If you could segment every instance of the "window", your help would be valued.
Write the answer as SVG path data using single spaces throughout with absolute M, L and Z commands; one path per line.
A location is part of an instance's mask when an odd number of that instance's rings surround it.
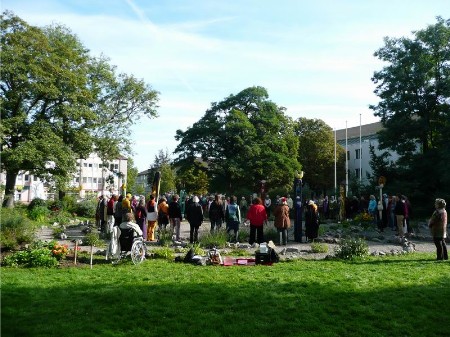
M 34 176 L 33 179 L 34 181 L 38 181 L 38 177 L 36 176 Z
M 115 164 L 114 167 L 117 171 L 119 167 L 119 165 L 117 164 Z
M 96 184 L 97 183 L 97 179 L 95 176 L 93 179 L 93 183 Z
M 87 183 L 87 177 L 83 177 L 83 183 Z
M 103 164 L 101 163 L 97 165 L 99 166 L 97 167 L 102 168 L 103 166 Z
M 350 160 L 350 151 L 347 151 L 347 160 Z
M 113 171 L 114 169 L 114 164 L 110 164 L 110 170 Z
M 29 176 L 27 173 L 25 176 L 25 181 L 29 181 Z
M 92 177 L 88 177 L 88 183 L 92 183 Z
M 91 168 L 93 167 L 91 162 L 90 164 L 89 162 L 88 167 L 92 167 Z
M 86 167 L 87 167 L 87 163 L 83 163 L 83 166 Z
M 356 159 L 360 159 L 360 149 L 356 149 L 355 152 Z
M 22 178 L 22 174 L 18 174 L 17 179 L 18 181 L 22 181 L 23 177 Z
M 356 178 L 359 178 L 360 176 L 360 169 L 358 168 L 359 169 L 355 169 L 355 174 Z
M 76 166 L 79 167 L 80 165 L 79 161 L 78 163 L 77 161 Z
M 79 179 L 80 180 L 78 176 L 76 179 L 75 177 L 75 182 L 78 183 L 79 183 Z

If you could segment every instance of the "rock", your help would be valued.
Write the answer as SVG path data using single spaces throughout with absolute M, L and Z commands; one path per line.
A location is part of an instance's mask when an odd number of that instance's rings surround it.
M 243 244 L 239 244 L 239 248 L 242 249 L 249 249 L 253 247 L 249 244 L 247 243 L 241 243 Z
M 287 247 L 283 249 L 287 252 L 285 253 L 297 253 L 297 255 L 300 251 L 300 249 L 296 247 Z
M 61 240 L 66 240 L 67 238 L 67 236 L 64 232 L 60 234 L 60 236 Z

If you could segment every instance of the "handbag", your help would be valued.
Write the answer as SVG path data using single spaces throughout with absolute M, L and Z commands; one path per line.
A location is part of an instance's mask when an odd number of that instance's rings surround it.
M 158 213 L 156 212 L 148 212 L 147 215 L 147 220 L 150 221 L 156 221 L 157 219 L 157 217 Z

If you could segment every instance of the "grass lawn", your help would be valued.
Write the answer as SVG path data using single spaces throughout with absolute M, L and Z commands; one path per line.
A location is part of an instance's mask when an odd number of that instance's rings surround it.
M 450 336 L 450 262 L 434 262 L 434 254 L 415 254 L 403 256 L 375 258 L 354 262 L 331 261 L 327 260 L 286 262 L 270 266 L 235 266 L 231 267 L 211 266 L 206 267 L 174 263 L 163 260 L 148 260 L 137 267 L 127 262 L 118 265 L 98 264 L 92 268 L 32 269 L 1 268 L 1 314 L 2 336 L 140 336 L 284 336 Z

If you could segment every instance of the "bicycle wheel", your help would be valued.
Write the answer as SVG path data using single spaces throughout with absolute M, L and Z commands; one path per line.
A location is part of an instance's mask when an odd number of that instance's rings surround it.
M 135 241 L 132 246 L 130 254 L 131 254 L 131 258 L 133 262 L 135 265 L 140 263 L 145 259 L 145 255 L 146 249 L 144 244 L 140 239 L 139 241 Z

